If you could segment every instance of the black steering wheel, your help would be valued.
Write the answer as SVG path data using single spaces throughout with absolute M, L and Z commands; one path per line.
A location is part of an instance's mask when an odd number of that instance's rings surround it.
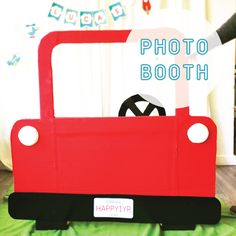
M 166 114 L 165 108 L 162 105 L 157 99 L 149 95 L 141 95 L 137 94 L 130 97 L 123 102 L 120 108 L 118 116 L 126 116 L 128 110 L 131 110 L 134 115 L 137 116 L 150 116 L 152 112 L 156 109 L 158 112 L 159 116 L 165 116 Z M 147 105 L 144 111 L 141 111 L 137 105 L 138 102 L 147 102 Z

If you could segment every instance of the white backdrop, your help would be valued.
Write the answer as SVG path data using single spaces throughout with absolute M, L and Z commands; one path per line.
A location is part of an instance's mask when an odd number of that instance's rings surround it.
M 102 1 L 96 0 L 58 0 L 54 1 L 10 0 L 2 3 L 0 18 L 1 22 L 0 56 L 0 159 L 7 167 L 11 168 L 10 137 L 10 130 L 15 121 L 24 118 L 39 118 L 39 104 L 37 62 L 37 49 L 41 38 L 49 32 L 57 30 L 77 30 L 81 28 L 78 22 L 74 25 L 64 23 L 65 14 L 58 20 L 48 16 L 52 4 L 56 3 L 64 7 L 64 11 L 69 8 L 78 11 L 95 11 L 103 9 L 107 17 L 107 23 L 98 28 L 94 27 L 88 29 L 127 29 L 156 27 L 155 17 L 163 8 L 178 9 L 187 9 L 197 14 L 199 18 L 207 16 L 217 26 L 229 17 L 235 6 L 234 1 L 227 1 L 229 11 L 224 11 L 218 21 L 216 15 L 220 15 L 218 11 L 227 2 L 223 0 L 212 1 L 196 0 L 167 0 L 157 1 L 151 0 L 152 7 L 149 16 L 142 10 L 142 0 Z M 125 53 L 123 46 L 119 45 L 100 48 L 95 46 L 92 48 L 87 45 L 81 49 L 70 49 L 70 44 L 67 49 L 58 47 L 53 54 L 54 79 L 55 111 L 55 116 L 115 116 L 118 105 L 112 110 L 116 101 L 119 96 L 123 99 L 126 95 L 122 95 L 124 84 L 122 85 L 124 57 Z M 169 91 L 166 95 L 159 93 L 158 98 L 167 107 L 168 115 L 173 115 L 174 100 L 174 89 L 169 87 Z M 125 16 L 114 21 L 109 11 L 109 6 L 120 1 L 125 10 Z M 222 138 L 225 128 L 227 133 L 231 132 L 227 142 L 230 147 L 226 150 L 232 149 L 232 127 L 219 125 Z M 217 112 L 216 96 L 210 101 L 215 108 L 212 113 L 215 120 L 221 122 L 218 118 L 222 112 Z M 221 66 L 226 74 L 231 78 L 232 65 L 228 63 Z M 227 58 L 232 58 L 232 45 L 227 45 Z M 31 24 L 35 24 L 36 31 L 33 38 L 29 34 L 32 28 Z M 225 147 L 219 147 L 219 154 L 224 157 Z M 230 82 L 224 94 L 229 94 L 228 88 L 232 89 L 232 81 L 228 78 Z M 227 106 L 233 106 L 232 95 Z M 231 123 L 232 119 L 231 111 L 227 116 Z M 167 94 L 169 96 L 168 104 L 165 103 Z M 87 79 L 77 80 L 79 76 Z M 119 77 L 119 85 L 115 82 Z M 64 65 L 62 70 L 60 62 Z

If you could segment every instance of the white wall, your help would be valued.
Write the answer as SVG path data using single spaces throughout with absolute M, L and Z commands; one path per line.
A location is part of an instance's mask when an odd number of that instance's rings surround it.
M 210 95 L 209 101 L 211 110 L 211 115 L 217 125 L 218 131 L 217 154 L 217 164 L 224 165 L 236 165 L 236 158 L 233 153 L 234 143 L 234 137 L 233 139 L 234 131 L 234 85 L 235 43 L 236 42 L 232 41 L 222 46 L 224 51 L 222 55 L 222 62 L 219 66 L 221 67 L 220 78 L 219 82 L 214 90 Z M 211 10 L 209 15 L 209 19 L 214 26 L 218 28 L 236 11 L 236 0 L 228 0 L 224 1 L 218 0 L 211 0 L 210 2 Z
M 204 16 L 205 8 L 204 0 L 188 0 L 190 1 L 173 0 L 151 1 L 152 5 L 151 13 L 147 16 L 143 10 L 141 5 L 141 1 L 135 0 L 125 0 L 121 1 L 125 7 L 127 16 L 117 21 L 112 20 L 111 16 L 108 10 L 108 6 L 117 1 L 98 1 L 76 0 L 40 1 L 24 0 L 20 1 L 14 0 L 4 1 L 4 6 L 0 8 L 1 33 L 0 48 L 0 159 L 9 167 L 11 167 L 10 138 L 10 134 L 11 128 L 15 121 L 24 118 L 39 118 L 39 102 L 37 64 L 37 55 L 38 45 L 42 37 L 50 31 L 61 30 L 79 30 L 79 26 L 64 24 L 62 19 L 59 21 L 48 17 L 49 10 L 53 2 L 59 3 L 66 8 L 70 8 L 78 10 L 90 11 L 102 9 L 106 10 L 108 18 L 108 24 L 100 28 L 103 29 L 119 29 L 142 28 L 151 28 L 160 23 L 154 19 L 160 12 L 160 8 L 163 6 L 176 9 L 186 6 L 191 9 L 200 16 Z M 232 58 L 234 50 L 233 45 L 230 43 L 224 46 L 226 55 L 222 61 L 222 84 L 219 85 L 212 94 L 211 99 L 213 117 L 218 125 L 219 136 L 218 143 L 218 163 L 229 164 L 235 163 L 235 158 L 232 154 L 233 148 L 233 72 L 232 74 L 233 62 Z M 119 66 L 122 62 L 113 56 L 109 59 L 104 57 L 99 48 L 91 53 L 89 48 L 86 52 L 87 60 L 94 64 L 98 60 L 102 60 L 107 64 L 107 68 L 97 68 L 93 65 L 88 72 L 87 76 L 91 84 L 90 88 L 93 95 L 100 96 L 99 92 L 94 92 L 96 87 L 101 86 L 103 91 L 108 91 L 103 96 L 107 99 L 96 99 L 96 108 L 103 107 L 104 114 L 109 114 L 109 105 L 103 101 L 108 101 L 112 93 L 113 98 L 120 94 L 116 87 L 116 83 L 111 83 L 108 78 L 122 77 L 120 69 L 113 70 L 115 63 Z M 210 17 L 213 23 L 217 26 L 224 22 L 235 10 L 235 0 L 211 0 L 209 4 L 211 11 Z M 64 112 L 71 112 L 67 106 L 62 107 L 59 103 L 65 101 L 60 91 L 61 88 L 55 87 L 55 95 L 57 100 L 55 106 L 58 114 L 63 115 Z M 30 38 L 28 34 L 29 29 L 25 25 L 35 23 L 39 29 L 34 38 Z M 8 66 L 7 61 L 11 59 L 14 54 L 20 55 L 20 62 L 15 66 Z M 104 49 L 107 54 L 113 52 L 121 57 L 125 53 L 118 47 L 111 50 L 110 48 Z M 64 75 L 65 83 L 68 83 L 69 75 L 64 69 Z M 82 89 L 80 92 L 89 97 L 89 93 Z M 60 61 L 60 51 L 54 62 Z M 74 63 L 78 59 L 78 55 L 73 55 Z M 94 79 L 91 75 L 96 75 L 96 83 L 93 83 Z M 169 93 L 169 99 L 174 93 Z M 109 92 L 110 87 L 114 92 Z M 79 109 L 83 104 L 78 104 Z M 65 57 L 64 52 L 61 57 Z M 162 96 L 160 91 L 158 96 Z

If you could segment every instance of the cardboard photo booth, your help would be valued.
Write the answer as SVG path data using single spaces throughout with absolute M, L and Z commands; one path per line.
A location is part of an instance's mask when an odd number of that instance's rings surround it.
M 133 94 L 122 103 L 116 117 L 55 117 L 54 110 L 52 67 L 51 58 L 53 49 L 60 44 L 73 44 L 126 43 L 132 30 L 109 30 L 95 31 L 74 31 L 54 32 L 50 33 L 43 38 L 40 44 L 38 54 L 40 101 L 40 118 L 19 120 L 14 125 L 11 134 L 11 146 L 13 162 L 14 182 L 14 190 L 9 199 L 9 214 L 16 219 L 27 219 L 36 220 L 36 229 L 66 229 L 69 221 L 115 221 L 143 223 L 160 223 L 163 229 L 194 229 L 196 224 L 215 224 L 219 222 L 221 213 L 220 202 L 215 198 L 216 138 L 217 132 L 215 124 L 210 118 L 202 116 L 190 116 L 188 106 L 176 109 L 176 116 L 166 116 L 165 108 L 159 102 L 150 102 L 147 96 L 140 94 Z M 141 101 L 149 101 L 144 111 L 140 111 L 135 104 Z M 193 136 L 197 131 L 204 135 L 200 139 Z M 136 117 L 127 117 L 128 109 L 134 113 Z M 155 110 L 157 115 L 149 116 Z

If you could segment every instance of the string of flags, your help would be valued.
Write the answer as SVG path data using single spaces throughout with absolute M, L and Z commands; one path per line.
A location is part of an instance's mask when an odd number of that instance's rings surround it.
M 63 20 L 65 24 L 70 24 L 75 25 L 79 22 L 81 28 L 85 28 L 84 27 L 88 28 L 95 27 L 93 26 L 98 27 L 107 23 L 107 17 L 106 12 L 104 9 L 93 11 L 80 11 L 80 12 L 74 9 L 68 9 L 70 8 L 65 9 L 65 7 L 55 2 L 54 1 L 48 13 L 48 17 L 56 19 L 58 22 L 62 17 L 64 13 L 64 18 Z M 125 12 L 124 8 L 120 2 L 118 2 L 113 4 L 109 5 L 109 10 L 111 14 L 114 21 L 116 21 L 120 18 L 125 16 Z
M 79 23 L 81 28 L 89 28 L 102 26 L 107 24 L 107 14 L 106 10 L 102 9 L 93 11 L 80 11 L 73 9 L 67 8 L 55 2 L 53 2 L 49 11 L 48 16 L 49 18 L 53 18 L 58 21 L 62 18 L 64 23 L 67 24 L 77 25 Z M 113 20 L 116 21 L 122 17 L 125 17 L 126 15 L 124 8 L 120 2 L 116 2 L 116 3 L 109 5 L 108 8 Z M 38 33 L 39 27 L 35 23 L 25 25 L 29 38 L 35 38 L 37 31 Z M 14 54 L 6 63 L 10 66 L 16 66 L 20 62 L 21 58 L 18 54 Z M 151 5 L 150 0 L 142 0 L 142 7 L 145 12 L 149 14 L 151 10 Z

